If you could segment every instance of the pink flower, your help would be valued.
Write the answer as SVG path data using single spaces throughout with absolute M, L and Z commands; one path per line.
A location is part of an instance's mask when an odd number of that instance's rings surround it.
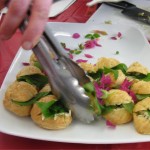
M 115 125 L 111 122 L 108 120 L 106 120 L 106 124 L 109 128 L 110 127 L 114 129 L 116 126 L 117 125 Z
M 79 60 L 76 60 L 77 63 L 86 62 L 89 60 L 77 59 Z
M 72 59 L 73 59 L 73 56 L 70 52 L 69 54 L 69 58 Z
M 85 49 L 90 49 L 95 47 L 95 43 L 94 40 L 90 40 L 86 41 L 84 45 Z
M 31 64 L 27 62 L 23 62 L 21 63 L 25 66 L 29 66 Z
M 89 58 L 93 58 L 93 56 L 89 54 L 85 54 L 85 57 Z
M 134 92 L 130 90 L 130 88 L 132 84 L 132 82 L 126 79 L 125 79 L 121 85 L 120 88 L 120 90 L 126 91 L 132 98 L 134 101 L 135 103 L 137 100 L 136 96 Z
M 104 75 L 103 73 L 101 80 L 100 78 L 101 87 L 102 89 L 109 90 L 110 88 L 110 84 L 112 83 L 111 79 L 109 75 Z
M 122 36 L 121 32 L 118 32 L 116 36 L 111 37 L 112 40 L 117 40 L 122 38 Z
M 96 96 L 97 98 L 101 98 L 103 95 L 103 93 L 102 93 L 100 85 L 96 82 L 94 82 L 94 87 L 96 92 Z
M 72 36 L 72 38 L 76 39 L 80 37 L 80 34 L 78 33 L 74 33 Z

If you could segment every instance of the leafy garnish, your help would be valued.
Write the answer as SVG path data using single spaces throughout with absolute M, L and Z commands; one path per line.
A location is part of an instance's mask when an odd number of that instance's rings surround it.
M 108 98 L 109 92 L 105 90 L 102 89 L 101 91 L 103 95 L 102 94 L 101 99 L 105 99 Z
M 52 117 L 53 117 L 57 114 L 61 113 L 70 112 L 68 110 L 61 101 L 62 100 L 58 100 L 58 101 L 54 99 L 55 100 L 53 100 L 49 102 L 37 102 L 38 107 L 42 110 L 41 111 L 45 118 Z
M 119 78 L 118 77 L 118 70 L 116 70 L 109 68 L 104 67 L 103 72 L 105 73 L 103 74 L 113 73 L 115 79 Z
M 96 72 L 92 72 L 87 74 L 92 77 L 92 78 L 96 80 L 96 79 L 100 79 L 101 78 L 103 73 L 103 69 L 98 69 L 98 71 Z
M 121 63 L 116 66 L 111 68 L 111 69 L 116 70 L 120 70 L 125 74 L 126 74 L 127 68 L 127 66 L 123 63 Z
M 90 104 L 92 108 L 96 115 L 100 115 L 101 113 L 101 107 L 102 107 L 99 103 L 97 98 L 96 97 L 95 90 L 94 86 L 92 82 L 88 82 L 90 83 L 86 83 L 83 87 L 85 90 L 86 96 L 87 94 L 90 98 Z
M 150 110 L 148 108 L 147 112 L 150 117 Z
M 102 110 L 102 114 L 104 115 L 109 113 L 113 111 L 113 110 L 117 107 L 112 105 L 110 106 L 104 106 Z
M 94 96 L 95 96 L 95 91 L 94 86 L 92 82 L 90 82 L 85 84 L 84 83 L 83 87 L 86 92 Z
M 85 38 L 93 40 L 94 39 L 96 39 L 100 37 L 101 36 L 97 33 L 92 33 L 94 34 L 89 34 L 85 35 Z
M 119 51 L 117 51 L 116 50 L 115 55 L 118 55 L 119 53 Z
M 41 70 L 43 70 L 43 69 L 41 65 L 38 61 L 36 61 L 34 62 L 34 66 L 35 66 Z
M 145 77 L 141 80 L 148 81 L 146 82 L 150 81 L 150 74 L 149 72 L 146 76 L 147 77 Z
M 21 106 L 28 106 L 33 104 L 37 101 L 43 97 L 44 97 L 50 94 L 50 92 L 41 92 L 39 93 L 34 97 L 28 101 L 24 102 L 20 102 L 18 101 L 12 100 L 12 102 Z
M 28 75 L 22 76 L 17 79 L 17 81 L 24 81 L 30 84 L 34 85 L 40 89 L 45 85 L 48 83 L 48 77 L 43 75 L 38 74 L 34 74 L 32 75 Z
M 127 111 L 132 114 L 133 111 L 134 103 L 131 102 L 131 103 L 122 104 L 126 111 Z
M 137 101 L 138 99 L 139 101 L 144 99 L 148 97 L 150 97 L 150 94 L 136 94 Z

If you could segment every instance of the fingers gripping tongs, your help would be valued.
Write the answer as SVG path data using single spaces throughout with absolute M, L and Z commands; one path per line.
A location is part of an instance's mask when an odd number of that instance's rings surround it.
M 90 109 L 90 101 L 89 96 L 85 95 L 84 90 L 81 86 L 88 82 L 89 82 L 89 80 L 85 74 L 85 72 L 74 62 L 66 55 L 68 54 L 63 53 L 63 49 L 59 42 L 57 41 L 53 35 L 48 27 L 46 27 L 44 32 L 39 41 L 37 45 L 32 49 L 34 53 L 38 59 L 47 75 L 52 89 L 53 94 L 57 96 L 59 98 L 63 99 L 65 103 L 72 112 L 75 117 L 76 118 L 81 121 L 85 123 L 89 123 L 93 121 L 94 117 L 93 113 Z M 23 32 L 26 26 L 27 22 L 27 21 L 24 21 L 20 28 Z

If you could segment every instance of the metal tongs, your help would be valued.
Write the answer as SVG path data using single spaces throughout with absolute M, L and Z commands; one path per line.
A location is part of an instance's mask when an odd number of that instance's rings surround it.
M 61 98 L 72 112 L 75 117 L 76 118 L 81 121 L 85 123 L 89 123 L 93 121 L 94 119 L 94 115 L 92 111 L 90 109 L 90 100 L 88 96 L 84 93 L 84 89 L 82 87 L 85 83 L 89 82 L 89 80 L 86 75 L 84 71 L 74 62 L 69 58 L 67 54 L 63 53 L 63 51 L 64 51 L 62 47 L 48 27 L 46 27 L 44 32 L 39 41 L 37 45 L 32 49 L 34 53 L 38 59 L 47 75 L 52 89 L 52 93 L 59 98 Z M 20 27 L 21 31 L 24 31 L 25 28 L 28 22 L 29 21 L 25 20 L 24 21 Z

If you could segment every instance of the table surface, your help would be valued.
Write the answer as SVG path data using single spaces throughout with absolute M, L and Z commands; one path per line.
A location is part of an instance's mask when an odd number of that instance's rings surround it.
M 139 143 L 127 144 L 94 144 L 77 144 L 67 143 L 51 142 L 29 139 L 13 136 L 2 133 L 0 133 L 0 149 L 58 149 L 56 150 L 62 149 L 60 150 L 67 149 L 90 149 L 94 150 L 98 149 L 107 150 L 107 149 L 112 150 L 124 150 L 128 149 L 128 150 L 132 149 L 141 150 L 141 149 L 148 150 L 150 146 L 150 142 Z M 19 30 L 17 30 L 13 37 L 10 40 L 6 41 L 0 41 L 0 86 L 1 86 L 5 76 L 11 64 L 13 59 L 17 52 L 20 46 L 22 36 Z M 50 22 L 74 22 L 85 23 L 89 18 L 96 10 L 98 6 L 96 6 L 89 8 L 85 5 L 87 1 L 88 0 L 77 0 L 74 4 L 61 14 L 58 16 L 54 18 L 49 19 Z

